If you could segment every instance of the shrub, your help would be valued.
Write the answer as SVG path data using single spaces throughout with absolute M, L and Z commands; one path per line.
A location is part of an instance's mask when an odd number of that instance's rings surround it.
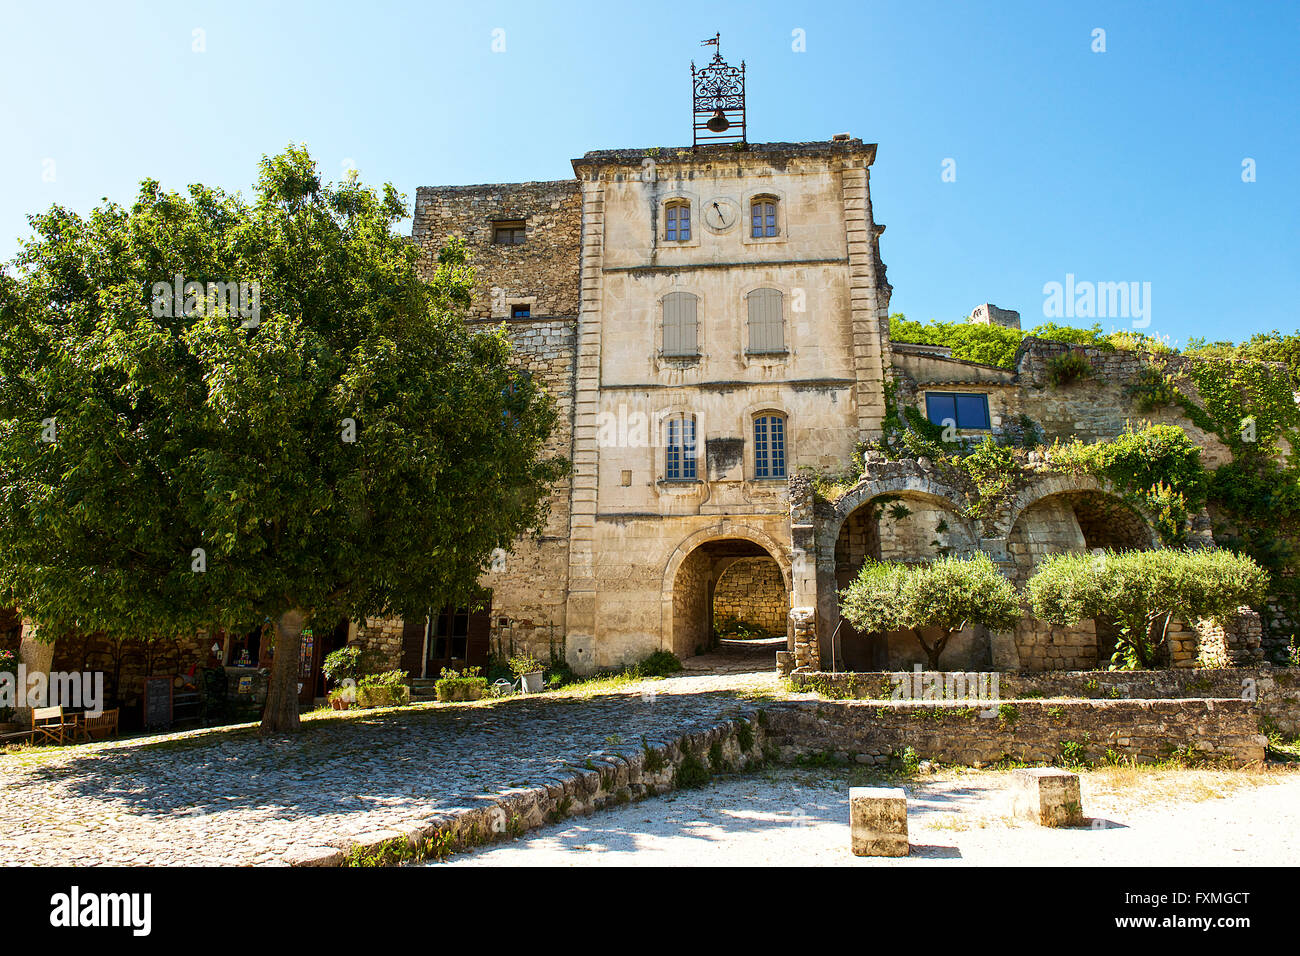
M 356 697 L 358 705 L 363 707 L 374 706 L 399 706 L 409 702 L 409 689 L 407 672 L 400 670 L 392 670 L 364 676 L 358 681 Z
M 651 654 L 637 665 L 637 669 L 642 676 L 651 677 L 663 677 L 683 670 L 683 664 L 673 653 L 665 650 L 660 650 Z
M 435 682 L 435 693 L 440 702 L 479 700 L 488 690 L 488 679 L 479 675 L 480 667 L 468 667 L 459 673 L 453 669 L 443 668 L 440 674 L 440 679 Z
M 370 672 L 373 666 L 374 656 L 372 652 L 357 645 L 347 645 L 328 654 L 322 662 L 321 668 L 326 677 L 333 683 L 338 684 L 345 680 L 360 681 L 363 676 Z
M 1171 619 L 1223 618 L 1243 604 L 1259 603 L 1268 587 L 1267 573 L 1249 557 L 1218 549 L 1183 550 L 1163 549 L 1153 551 L 1107 552 L 1099 556 L 1087 554 L 1057 554 L 1044 557 L 1025 589 L 1033 615 L 1053 625 L 1073 625 L 1088 617 L 1112 622 L 1120 629 L 1112 670 L 1154 666 Z M 1159 637 L 1152 636 L 1158 626 Z
M 1094 374 L 1092 366 L 1086 356 L 1082 352 L 1071 350 L 1048 360 L 1046 367 L 1048 380 L 1053 387 L 1060 387 L 1081 380 L 1089 378 Z
M 1013 585 L 999 572 L 987 554 L 979 553 L 968 557 L 950 556 L 917 566 L 875 562 L 865 564 L 857 579 L 843 592 L 841 613 L 856 629 L 865 633 L 911 631 L 925 652 L 932 669 L 938 670 L 940 658 L 952 635 L 971 625 L 980 625 L 996 631 L 1011 629 L 1020 618 L 1019 598 Z M 927 642 L 922 629 L 938 627 L 945 633 L 932 644 Z
M 509 661 L 509 667 L 512 673 L 517 677 L 527 674 L 544 670 L 543 666 L 537 659 L 526 653 L 512 657 Z

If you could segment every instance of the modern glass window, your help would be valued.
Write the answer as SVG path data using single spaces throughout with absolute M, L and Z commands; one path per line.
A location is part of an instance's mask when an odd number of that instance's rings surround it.
M 927 417 L 931 423 L 943 426 L 950 422 L 960 429 L 990 429 L 990 419 L 987 395 L 982 393 L 927 393 L 926 398 Z
M 668 356 L 694 356 L 698 354 L 697 323 L 698 300 L 696 296 L 688 293 L 671 293 L 663 298 L 663 355 Z
M 666 211 L 666 225 L 665 240 L 670 241 L 689 241 L 691 236 L 690 204 L 683 202 L 668 204 Z
M 777 235 L 776 200 L 768 197 L 754 200 L 751 204 L 751 237 L 768 237 Z
M 747 294 L 748 312 L 749 352 L 785 352 L 783 324 L 783 297 L 780 291 L 773 289 L 758 289 Z
M 515 245 L 524 243 L 526 234 L 526 223 L 522 221 L 499 221 L 494 223 L 493 240 L 494 244 L 503 245 Z
M 785 419 L 778 415 L 765 415 L 754 418 L 755 478 L 786 478 L 786 460 L 784 434 Z
M 694 418 L 687 416 L 670 418 L 666 424 L 667 431 L 666 478 L 670 480 L 695 480 L 697 476 L 697 468 Z

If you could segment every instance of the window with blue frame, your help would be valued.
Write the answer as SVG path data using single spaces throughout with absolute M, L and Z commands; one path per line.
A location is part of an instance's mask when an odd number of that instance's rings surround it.
M 928 420 L 937 425 L 944 426 L 951 422 L 959 429 L 989 429 L 991 426 L 987 394 L 978 393 L 932 393 L 926 394 L 926 408 Z
M 666 208 L 666 225 L 665 240 L 670 241 L 689 241 L 691 237 L 690 204 L 683 202 L 669 204 Z
M 784 437 L 785 419 L 778 415 L 762 415 L 754 419 L 755 479 L 786 478 L 786 459 Z
M 695 450 L 695 423 L 693 418 L 685 416 L 669 419 L 667 423 L 666 479 L 681 481 L 695 480 L 697 476 L 697 466 Z

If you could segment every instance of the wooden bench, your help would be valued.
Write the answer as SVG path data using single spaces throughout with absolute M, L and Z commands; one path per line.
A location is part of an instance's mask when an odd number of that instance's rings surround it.
M 83 715 L 80 725 L 80 735 L 83 740 L 87 741 L 104 739 L 111 735 L 118 736 L 118 730 L 119 708 L 105 710 L 98 716 Z

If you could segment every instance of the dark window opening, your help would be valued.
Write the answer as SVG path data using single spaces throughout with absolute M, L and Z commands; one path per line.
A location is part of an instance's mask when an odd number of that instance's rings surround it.
M 530 305 L 511 305 L 511 318 L 515 319 L 530 318 Z
M 526 225 L 524 221 L 509 221 L 507 222 L 498 222 L 494 224 L 493 240 L 494 244 L 503 245 L 516 245 L 525 243 Z

